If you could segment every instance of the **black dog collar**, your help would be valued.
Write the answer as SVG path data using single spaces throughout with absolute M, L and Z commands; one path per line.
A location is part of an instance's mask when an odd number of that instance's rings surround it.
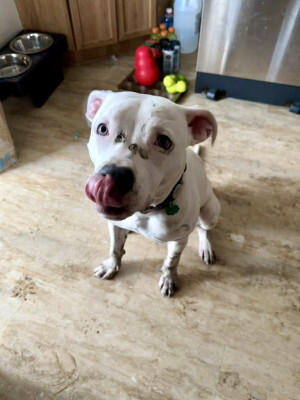
M 183 177 L 186 170 L 187 169 L 187 165 L 185 165 L 185 168 L 181 177 L 178 181 L 173 188 L 170 193 L 164 201 L 156 206 L 151 206 L 140 212 L 143 214 L 146 214 L 151 212 L 160 211 L 164 209 L 167 215 L 173 215 L 179 212 L 179 206 L 173 203 L 176 197 L 175 192 L 178 186 L 182 184 Z

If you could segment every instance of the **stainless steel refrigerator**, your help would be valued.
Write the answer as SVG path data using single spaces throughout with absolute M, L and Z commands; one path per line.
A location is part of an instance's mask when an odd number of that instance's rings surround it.
M 213 89 L 226 92 L 226 96 L 283 105 L 287 102 L 300 102 L 300 0 L 204 0 L 197 61 L 197 71 L 196 92 Z

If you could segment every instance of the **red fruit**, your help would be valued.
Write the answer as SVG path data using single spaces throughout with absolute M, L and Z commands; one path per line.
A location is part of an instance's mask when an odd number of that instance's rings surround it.
M 150 86 L 154 84 L 158 81 L 160 76 L 160 72 L 152 52 L 150 48 L 144 45 L 139 47 L 136 51 L 135 70 L 135 77 L 138 83 L 145 86 Z

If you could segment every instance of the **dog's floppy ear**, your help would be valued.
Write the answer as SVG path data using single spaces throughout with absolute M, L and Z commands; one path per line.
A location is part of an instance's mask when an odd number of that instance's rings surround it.
M 196 106 L 194 107 L 183 107 L 186 114 L 188 126 L 189 126 L 191 133 L 193 137 L 193 144 L 195 144 L 203 141 L 210 137 L 213 145 L 217 135 L 217 123 L 212 113 L 206 110 L 201 109 Z
M 113 92 L 111 91 L 103 91 L 95 90 L 90 93 L 87 103 L 86 113 L 85 115 L 90 126 L 98 110 L 107 96 Z

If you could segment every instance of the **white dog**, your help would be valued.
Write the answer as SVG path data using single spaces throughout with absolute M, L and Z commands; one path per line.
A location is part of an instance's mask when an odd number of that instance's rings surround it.
M 190 145 L 201 142 L 210 137 L 214 143 L 217 132 L 217 124 L 211 112 L 195 107 L 186 107 L 175 104 L 165 98 L 128 92 L 115 93 L 108 91 L 93 91 L 88 98 L 86 116 L 91 125 L 91 134 L 88 146 L 89 153 L 96 172 L 91 176 L 86 185 L 86 194 L 95 203 L 97 211 L 108 220 L 111 242 L 110 257 L 94 270 L 94 277 L 106 279 L 112 278 L 120 269 L 126 237 L 129 231 L 137 232 L 155 241 L 168 242 L 168 254 L 162 266 L 159 286 L 163 295 L 171 296 L 178 285 L 177 267 L 182 252 L 187 244 L 189 235 L 197 225 L 199 236 L 199 255 L 208 265 L 214 261 L 214 254 L 207 236 L 207 230 L 215 226 L 220 210 L 219 202 L 214 194 L 204 169 L 203 162 Z

